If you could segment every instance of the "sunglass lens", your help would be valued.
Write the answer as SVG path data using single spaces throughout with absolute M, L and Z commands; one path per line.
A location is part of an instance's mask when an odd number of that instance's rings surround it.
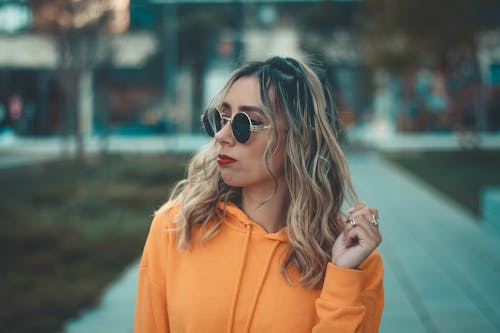
M 244 143 L 248 141 L 250 134 L 250 121 L 246 115 L 242 113 L 239 113 L 234 116 L 234 118 L 232 122 L 232 127 L 234 135 L 237 141 L 241 143 Z
M 221 122 L 221 117 L 219 112 L 215 109 L 211 109 L 211 110 L 206 111 L 203 117 L 203 125 L 206 132 L 209 136 L 214 137 L 216 132 L 220 131 L 221 127 L 222 127 Z

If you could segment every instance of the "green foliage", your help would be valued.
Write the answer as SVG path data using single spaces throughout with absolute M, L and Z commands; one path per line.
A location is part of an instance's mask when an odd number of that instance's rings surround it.
M 96 303 L 105 286 L 121 272 L 129 263 L 140 255 L 153 212 L 168 198 L 170 185 L 183 177 L 187 156 L 164 155 L 160 156 L 139 155 L 135 156 L 113 156 L 93 161 L 83 169 L 61 162 L 43 170 L 33 169 L 15 177 L 0 179 L 0 255 L 2 283 L 0 290 L 0 325 L 5 332 L 53 332 L 61 330 L 64 321 Z

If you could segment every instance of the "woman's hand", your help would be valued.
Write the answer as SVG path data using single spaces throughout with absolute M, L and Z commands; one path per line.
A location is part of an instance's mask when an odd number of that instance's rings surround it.
M 353 269 L 357 269 L 359 266 L 380 243 L 382 239 L 378 226 L 378 213 L 377 209 L 367 206 L 365 202 L 361 202 L 349 210 L 350 215 L 347 223 L 344 229 L 335 242 L 332 248 L 332 263 L 343 268 Z

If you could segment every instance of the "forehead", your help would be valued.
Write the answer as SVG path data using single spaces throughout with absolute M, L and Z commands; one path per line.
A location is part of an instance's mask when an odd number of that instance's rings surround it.
M 222 107 L 229 109 L 233 112 L 243 111 L 248 113 L 261 114 L 267 118 L 269 117 L 274 119 L 279 122 L 284 122 L 284 115 L 278 106 L 274 105 L 275 91 L 271 88 L 268 92 L 268 96 L 270 105 L 265 105 L 272 110 L 272 114 L 268 114 L 263 107 L 263 102 L 260 96 L 260 86 L 259 79 L 254 76 L 244 76 L 235 81 L 228 90 L 221 103 Z M 258 112 L 252 112 L 255 108 L 259 110 Z
M 223 100 L 232 107 L 237 107 L 240 105 L 244 105 L 261 106 L 259 82 L 257 78 L 252 76 L 247 76 L 238 79 L 230 86 Z
M 237 108 L 241 105 L 256 106 L 262 109 L 270 108 L 273 112 L 280 113 L 279 110 L 274 109 L 281 109 L 275 105 L 275 92 L 272 86 L 266 94 L 265 100 L 261 100 L 260 82 L 258 78 L 254 76 L 245 76 L 236 80 L 228 89 L 221 102 L 222 103 L 226 103 L 230 105 L 231 109 Z

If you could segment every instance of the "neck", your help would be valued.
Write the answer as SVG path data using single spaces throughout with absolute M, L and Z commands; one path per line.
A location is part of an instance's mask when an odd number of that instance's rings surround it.
M 241 206 L 242 210 L 248 215 L 250 219 L 262 226 L 269 234 L 277 231 L 286 225 L 287 197 L 286 185 L 284 180 L 279 180 L 276 193 L 273 196 L 274 190 L 274 183 L 266 186 L 257 186 L 242 189 Z

